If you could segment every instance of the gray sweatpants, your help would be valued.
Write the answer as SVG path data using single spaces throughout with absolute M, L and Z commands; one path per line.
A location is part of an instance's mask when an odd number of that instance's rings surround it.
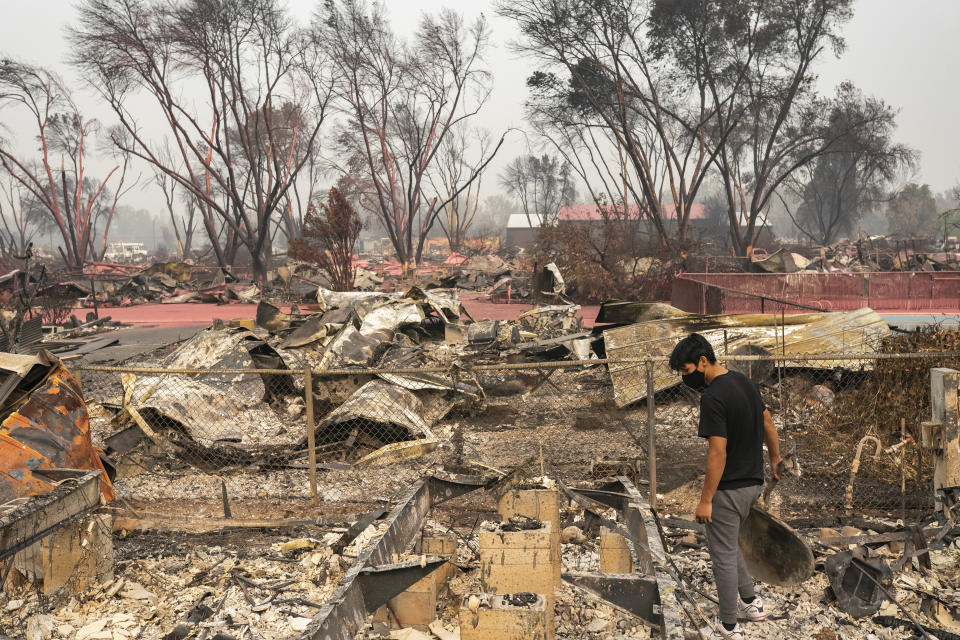
M 712 522 L 705 524 L 706 534 L 719 602 L 719 616 L 722 623 L 733 624 L 737 622 L 737 595 L 744 599 L 755 597 L 753 578 L 748 573 L 738 542 L 740 526 L 749 514 L 751 507 L 758 498 L 762 490 L 762 484 L 735 489 L 717 491 L 712 502 Z

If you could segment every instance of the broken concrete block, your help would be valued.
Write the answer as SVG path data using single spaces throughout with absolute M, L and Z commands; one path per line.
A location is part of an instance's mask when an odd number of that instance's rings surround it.
M 512 593 L 529 592 L 551 596 L 556 586 L 556 574 L 560 559 L 556 552 L 556 542 L 551 523 L 543 523 L 539 529 L 512 531 L 497 530 L 492 532 L 484 531 L 479 533 L 480 579 L 486 590 L 492 593 Z
M 612 625 L 611 621 L 600 617 L 594 617 L 591 621 L 584 629 L 585 632 L 590 633 L 599 633 L 608 629 Z
M 149 602 L 154 605 L 158 604 L 158 599 L 156 595 L 146 589 L 138 583 L 130 581 L 127 581 L 120 593 L 120 597 L 136 600 L 140 600 Z
M 107 623 L 107 619 L 103 618 L 95 621 L 84 626 L 77 632 L 76 640 L 86 640 L 99 633 L 103 630 Z
M 502 496 L 498 502 L 498 511 L 505 520 L 513 516 L 523 516 L 536 519 L 552 525 L 553 538 L 552 539 L 554 557 L 560 558 L 560 522 L 559 507 L 560 503 L 559 492 L 555 489 L 536 487 L 520 488 L 509 491 Z M 561 563 L 557 562 L 555 566 L 555 587 L 561 587 Z
M 473 612 L 468 606 L 466 597 L 459 612 L 461 640 L 546 640 L 550 637 L 549 630 L 552 626 L 552 611 L 543 595 L 525 594 L 517 594 L 517 596 L 503 595 L 487 596 L 484 603 Z
M 863 536 L 864 532 L 857 528 L 849 525 L 841 528 L 840 534 L 841 537 L 850 537 Z
M 288 623 L 293 631 L 302 632 L 306 630 L 309 625 L 313 620 L 310 618 L 302 617 L 296 616 L 298 617 L 292 617 L 288 619 Z
M 600 536 L 600 572 L 607 574 L 621 574 L 634 572 L 634 567 L 630 549 L 626 540 L 623 536 L 604 527 L 601 527 Z
M 441 640 L 461 640 L 461 635 L 459 627 L 458 627 L 453 630 L 449 630 L 445 628 L 442 622 L 438 619 L 431 623 L 428 628 L 432 634 Z
M 55 618 L 50 615 L 34 615 L 29 618 L 26 625 L 25 636 L 25 640 L 52 640 L 55 623 Z
M 112 534 L 112 521 L 110 516 L 96 515 L 70 522 L 40 542 L 40 566 L 34 569 L 36 575 L 42 575 L 44 594 L 53 594 L 66 589 L 74 593 L 80 593 L 94 586 L 113 581 L 114 553 Z

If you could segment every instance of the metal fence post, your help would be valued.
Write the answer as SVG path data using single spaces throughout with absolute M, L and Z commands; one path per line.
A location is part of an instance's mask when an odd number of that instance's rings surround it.
M 648 457 L 649 488 L 650 498 L 650 504 L 652 508 L 657 509 L 657 479 L 656 456 L 655 429 L 655 416 L 654 381 L 653 362 L 648 360 L 646 364 L 647 394 L 646 399 L 647 403 Z
M 305 402 L 307 439 L 309 454 L 309 473 L 310 493 L 311 501 L 314 506 L 318 505 L 317 488 L 317 459 L 315 441 L 315 431 L 313 397 L 312 384 L 312 370 L 307 367 L 304 371 Z

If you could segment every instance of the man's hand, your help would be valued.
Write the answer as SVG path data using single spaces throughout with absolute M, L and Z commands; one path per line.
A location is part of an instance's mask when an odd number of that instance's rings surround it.
M 697 522 L 703 524 L 712 522 L 712 502 L 707 502 L 705 503 L 701 501 L 697 506 L 695 516 Z
M 777 481 L 781 480 L 783 471 L 782 467 L 783 463 L 782 458 L 778 455 L 774 455 L 772 452 L 770 455 L 770 461 L 773 478 Z

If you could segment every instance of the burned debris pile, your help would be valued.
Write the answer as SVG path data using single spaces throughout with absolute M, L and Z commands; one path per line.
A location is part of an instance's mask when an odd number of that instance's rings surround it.
M 695 399 L 666 366 L 667 349 L 681 336 L 697 330 L 710 340 L 720 358 L 755 380 L 777 423 L 790 466 L 764 496 L 749 559 L 775 617 L 750 628 L 748 637 L 896 638 L 924 627 L 951 634 L 958 579 L 946 566 L 958 557 L 956 520 L 942 507 L 957 495 L 943 482 L 934 521 L 930 459 L 949 460 L 943 442 L 955 427 L 947 409 L 928 422 L 930 367 L 955 361 L 922 357 L 907 364 L 875 354 L 950 349 L 956 332 L 896 336 L 874 311 L 781 315 L 698 315 L 658 303 L 613 302 L 602 307 L 598 329 L 585 326 L 578 306 L 561 302 L 518 312 L 509 320 L 474 319 L 465 311 L 459 289 L 436 287 L 340 292 L 317 286 L 312 303 L 289 308 L 261 300 L 254 316 L 218 322 L 125 368 L 82 367 L 83 395 L 51 356 L 7 363 L 10 414 L 34 415 L 27 400 L 79 394 L 56 420 L 82 412 L 89 421 L 86 469 L 118 470 L 96 493 L 115 499 L 84 524 L 59 527 L 60 544 L 86 540 L 112 572 L 88 570 L 82 597 L 50 574 L 51 601 L 16 583 L 1 618 L 52 639 L 239 637 L 472 639 L 488 638 L 680 638 L 714 607 L 704 541 L 691 518 L 703 467 Z M 19 443 L 44 455 L 23 465 L 55 492 L 68 490 L 64 474 L 74 465 L 36 447 L 47 441 L 21 428 Z M 649 492 L 651 452 L 658 460 L 658 489 Z M 891 490 L 883 507 L 867 509 L 868 499 Z M 902 408 L 895 403 L 897 383 L 910 387 Z M 912 427 L 900 439 L 900 414 Z M 646 436 L 652 415 L 656 448 Z M 113 543 L 108 554 L 97 535 Z
M 316 427 L 313 436 L 323 462 L 379 464 L 396 459 L 399 442 L 410 451 L 427 452 L 440 441 L 433 427 L 448 414 L 472 411 L 489 391 L 493 394 L 504 391 L 496 377 L 469 371 L 475 364 L 499 362 L 509 352 L 519 361 L 593 356 L 590 332 L 583 332 L 576 305 L 544 307 L 522 314 L 516 322 L 460 322 L 465 314 L 455 290 L 412 288 L 402 293 L 318 291 L 318 313 L 293 315 L 261 301 L 255 319 L 215 325 L 199 333 L 156 362 L 150 362 L 151 372 L 123 374 L 110 393 L 98 394 L 98 410 L 106 413 L 110 432 L 105 440 L 109 455 L 122 456 L 146 440 L 200 469 L 215 469 L 233 465 L 277 468 L 303 456 L 309 445 L 305 424 L 308 398 Z M 308 395 L 302 371 L 313 371 Z

